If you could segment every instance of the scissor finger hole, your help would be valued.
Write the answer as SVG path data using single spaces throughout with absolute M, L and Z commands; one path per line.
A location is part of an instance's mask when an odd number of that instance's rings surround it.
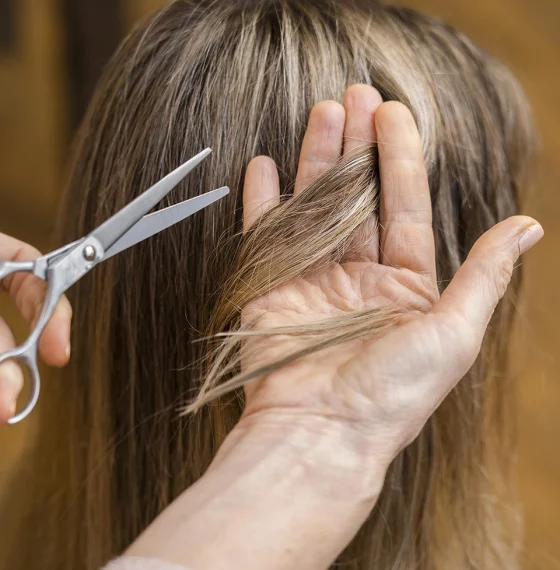
M 26 409 L 36 389 L 34 384 L 32 368 L 25 361 L 18 358 L 10 358 L 0 363 L 0 395 L 3 399 L 3 407 L 8 408 L 16 416 Z
M 3 419 L 5 419 L 13 409 L 14 402 L 16 414 L 24 410 L 31 395 L 30 389 L 32 385 L 32 370 L 23 358 L 11 357 L 0 362 L 0 406 Z M 0 318 L 0 355 L 13 350 L 19 341 L 23 341 L 28 333 L 29 327 L 5 294 L 0 297 L 0 314 L 5 315 L 11 327 L 4 320 Z

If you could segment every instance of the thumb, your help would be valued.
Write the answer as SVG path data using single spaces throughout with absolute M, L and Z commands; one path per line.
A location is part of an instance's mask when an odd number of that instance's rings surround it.
M 544 236 L 544 231 L 538 222 L 528 216 L 513 216 L 501 222 L 482 235 L 477 241 L 463 264 L 431 312 L 449 324 L 449 316 L 454 322 L 469 326 L 455 329 L 466 329 L 473 342 L 477 354 L 488 324 L 497 304 L 504 294 L 511 279 L 514 266 L 520 255 L 537 243 Z

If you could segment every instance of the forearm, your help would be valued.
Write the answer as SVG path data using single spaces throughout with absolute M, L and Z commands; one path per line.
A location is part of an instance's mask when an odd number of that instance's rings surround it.
M 244 420 L 227 438 L 207 473 L 168 508 L 129 549 L 127 555 L 151 557 L 187 566 L 195 570 L 210 570 L 230 568 L 281 570 L 294 568 L 325 569 L 353 537 L 375 504 L 383 481 L 384 469 L 377 465 L 364 437 L 347 426 L 319 418 L 279 418 L 277 411 L 273 419 L 262 415 Z

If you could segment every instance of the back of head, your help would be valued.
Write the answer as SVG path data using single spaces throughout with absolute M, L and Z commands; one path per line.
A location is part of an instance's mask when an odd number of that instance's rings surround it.
M 172 499 L 199 477 L 241 412 L 239 394 L 229 395 L 186 418 L 176 412 L 194 396 L 204 379 L 204 347 L 194 341 L 205 334 L 232 266 L 241 223 L 241 193 L 245 166 L 257 154 L 271 155 L 279 167 L 282 187 L 288 192 L 295 178 L 299 152 L 309 111 L 318 100 L 341 99 L 346 87 L 354 83 L 372 83 L 386 100 L 400 100 L 412 110 L 421 133 L 431 189 L 439 278 L 443 290 L 479 234 L 517 210 L 519 190 L 525 183 L 532 147 L 531 120 L 522 92 L 508 71 L 459 33 L 437 21 L 405 9 L 383 6 L 372 0 L 178 0 L 135 30 L 124 42 L 105 71 L 79 135 L 62 213 L 61 238 L 67 242 L 89 231 L 170 170 L 205 147 L 212 146 L 213 156 L 167 198 L 170 204 L 228 183 L 232 191 L 225 200 L 100 266 L 70 292 L 74 309 L 73 360 L 64 378 L 45 387 L 42 420 L 53 443 L 42 442 L 35 468 L 42 473 L 56 460 L 53 479 L 40 491 L 50 498 L 34 498 L 35 518 L 43 567 L 93 570 L 126 547 Z M 503 448 L 505 409 L 502 394 L 509 390 L 505 359 L 514 288 L 499 307 L 479 361 L 428 423 L 418 439 L 394 461 L 376 510 L 340 559 L 348 568 L 437 569 L 512 568 L 511 532 L 501 507 Z M 310 252 L 287 242 L 285 252 L 299 260 Z M 38 550 L 27 548 L 28 569 Z M 17 546 L 14 561 L 21 565 L 21 548 Z M 61 417 L 60 410 L 71 410 L 68 419 Z

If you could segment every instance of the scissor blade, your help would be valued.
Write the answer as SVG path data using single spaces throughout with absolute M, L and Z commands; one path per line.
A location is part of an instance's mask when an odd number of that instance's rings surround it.
M 189 160 L 166 176 L 135 199 L 86 237 L 93 237 L 98 240 L 107 252 L 119 239 L 156 205 L 191 171 L 205 158 L 211 153 L 211 149 L 208 148 Z
M 138 222 L 111 247 L 105 254 L 104 259 L 107 259 L 120 252 L 166 229 L 215 202 L 225 196 L 229 193 L 229 187 L 223 187 L 145 216 Z

